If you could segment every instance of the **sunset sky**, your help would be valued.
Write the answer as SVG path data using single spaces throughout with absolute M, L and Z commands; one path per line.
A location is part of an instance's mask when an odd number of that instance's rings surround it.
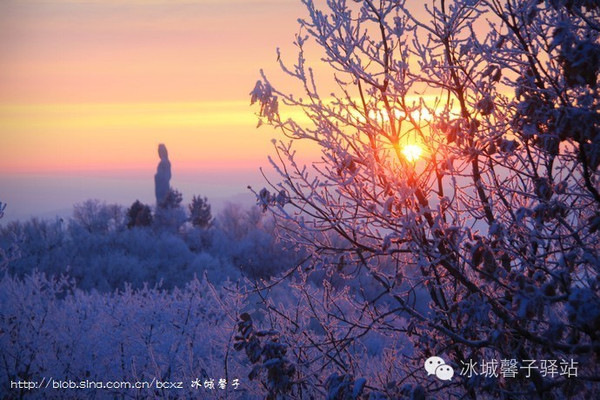
M 137 199 L 153 201 L 153 176 L 158 160 L 156 149 L 159 142 L 167 145 L 173 166 L 172 185 L 184 192 L 184 202 L 196 193 L 224 197 L 244 192 L 246 185 L 261 183 L 258 167 L 266 165 L 274 132 L 265 128 L 256 130 L 256 118 L 249 104 L 249 94 L 263 67 L 269 75 L 279 75 L 275 49 L 280 46 L 292 61 L 295 52 L 291 44 L 298 29 L 297 18 L 304 15 L 303 6 L 296 0 L 8 0 L 0 2 L 0 201 L 10 204 L 5 213 L 13 218 L 48 214 L 89 198 L 98 198 L 127 205 Z

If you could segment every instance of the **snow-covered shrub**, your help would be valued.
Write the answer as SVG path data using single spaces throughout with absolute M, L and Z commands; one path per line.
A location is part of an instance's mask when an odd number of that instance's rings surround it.
M 10 398 L 22 397 L 52 399 L 77 398 L 222 398 L 227 390 L 229 398 L 251 399 L 260 397 L 260 387 L 247 379 L 243 359 L 230 349 L 235 331 L 236 318 L 245 300 L 232 290 L 223 290 L 202 280 L 192 280 L 185 287 L 168 292 L 147 287 L 137 290 L 127 288 L 121 291 L 108 293 L 86 292 L 77 289 L 68 278 L 49 278 L 38 272 L 19 279 L 5 275 L 0 281 L 0 351 L 2 393 Z M 10 389 L 10 381 L 43 381 L 41 379 L 79 382 L 140 381 L 183 382 L 182 390 L 153 388 L 147 389 L 52 389 Z M 202 383 L 209 379 L 228 379 L 227 389 L 194 388 L 191 383 L 197 379 Z M 236 390 L 231 384 L 237 378 L 240 385 Z
M 276 228 L 274 221 L 269 215 L 264 215 L 256 206 L 249 209 L 242 209 L 234 204 L 228 204 L 216 218 L 212 235 L 211 248 L 212 254 L 218 254 L 228 259 L 248 277 L 255 278 L 272 276 L 298 263 L 301 259 L 301 253 L 288 243 L 283 243 L 277 239 Z
M 220 216 L 218 224 L 208 229 L 189 226 L 176 231 L 167 226 L 135 226 L 125 229 L 125 220 L 115 223 L 114 212 L 106 211 L 120 209 L 116 206 L 104 206 L 98 201 L 88 201 L 84 206 L 77 206 L 78 217 L 69 221 L 32 219 L 24 222 L 11 222 L 0 229 L 0 248 L 7 249 L 7 257 L 19 249 L 20 257 L 10 256 L 9 272 L 20 276 L 38 270 L 52 276 L 58 276 L 65 273 L 75 279 L 80 289 L 110 291 L 130 283 L 136 289 L 146 284 L 153 286 L 159 284 L 164 288 L 182 287 L 195 276 L 202 277 L 206 272 L 211 282 L 222 282 L 229 278 L 234 279 L 241 273 L 251 277 L 264 277 L 272 275 L 296 262 L 298 255 L 277 243 L 273 220 L 262 214 L 255 208 L 244 210 L 238 206 L 230 206 L 229 211 Z
M 33 218 L 25 222 L 11 222 L 0 229 L 0 247 L 8 248 L 13 244 L 17 244 L 21 250 L 18 258 L 13 260 L 9 265 L 9 271 L 13 273 L 22 274 L 29 272 L 35 269 L 58 275 L 66 270 L 69 264 L 68 260 L 73 252 L 73 248 L 68 238 L 64 221 L 58 218 L 53 220 L 44 220 Z M 86 229 L 82 229 L 86 234 L 90 234 Z
M 206 252 L 201 252 L 196 255 L 185 272 L 185 276 L 198 276 L 198 277 L 206 275 L 208 281 L 217 284 L 221 283 L 227 279 L 236 280 L 242 277 L 239 268 L 235 267 L 231 260 L 226 257 L 217 254 L 213 255 Z

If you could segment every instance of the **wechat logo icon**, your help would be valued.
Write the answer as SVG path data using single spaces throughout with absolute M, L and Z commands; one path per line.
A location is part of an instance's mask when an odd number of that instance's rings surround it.
M 424 367 L 428 374 L 429 375 L 435 375 L 439 379 L 445 381 L 450 381 L 454 375 L 454 371 L 452 367 L 446 364 L 444 360 L 440 357 L 434 356 L 428 358 L 425 362 Z

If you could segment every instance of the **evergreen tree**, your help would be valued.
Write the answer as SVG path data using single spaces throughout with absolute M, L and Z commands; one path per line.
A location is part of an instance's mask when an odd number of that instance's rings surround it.
M 201 228 L 207 228 L 212 225 L 213 219 L 211 212 L 211 207 L 206 197 L 194 196 L 191 203 L 188 207 L 190 214 L 190 220 L 194 226 Z
M 132 205 L 127 212 L 128 222 L 127 227 L 130 228 L 136 227 L 150 226 L 153 220 L 151 210 L 149 206 L 142 203 L 137 199 Z

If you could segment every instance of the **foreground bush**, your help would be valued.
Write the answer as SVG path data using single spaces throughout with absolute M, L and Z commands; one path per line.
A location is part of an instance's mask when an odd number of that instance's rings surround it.
M 20 280 L 5 275 L 0 281 L 0 384 L 0 390 L 11 398 L 27 395 L 32 398 L 180 398 L 185 396 L 222 397 L 225 390 L 212 390 L 193 388 L 189 385 L 195 380 L 228 378 L 230 383 L 235 378 L 239 379 L 240 385 L 234 394 L 231 385 L 226 389 L 235 398 L 246 398 L 257 392 L 257 386 L 245 378 L 247 374 L 234 353 L 229 350 L 241 297 L 217 289 L 205 281 L 193 280 L 184 288 L 171 291 L 147 288 L 102 294 L 82 292 L 66 279 L 47 279 L 44 275 L 35 273 Z M 183 382 L 183 390 L 156 389 L 67 389 L 9 390 L 11 381 L 40 381 L 44 378 L 67 381 L 151 381 L 155 379 L 162 381 Z

